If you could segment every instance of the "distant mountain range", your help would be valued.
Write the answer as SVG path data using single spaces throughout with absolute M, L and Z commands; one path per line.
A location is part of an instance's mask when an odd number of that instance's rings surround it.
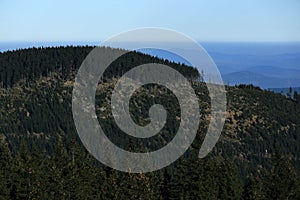
M 290 70 L 292 71 L 280 69 L 277 72 L 275 68 L 274 70 L 274 74 L 276 74 L 282 71 L 282 76 L 272 76 L 272 74 L 268 75 L 270 76 L 264 74 L 263 71 L 260 73 L 256 73 L 255 70 L 251 71 L 243 71 L 235 72 L 223 75 L 222 76 L 224 83 L 229 83 L 230 85 L 247 84 L 252 84 L 260 87 L 265 89 L 268 88 L 282 88 L 295 87 L 300 85 L 300 70 Z M 287 75 L 291 73 L 290 77 Z M 295 73 L 294 74 L 291 72 L 295 71 Z
M 265 89 L 270 88 L 279 88 L 300 87 L 300 43 L 256 43 L 252 44 L 238 43 L 204 43 L 203 45 L 218 67 L 223 79 L 224 83 L 232 85 L 245 84 L 252 84 Z M 143 52 L 172 61 L 189 64 L 189 62 L 177 55 L 162 50 L 152 49 L 144 49 Z

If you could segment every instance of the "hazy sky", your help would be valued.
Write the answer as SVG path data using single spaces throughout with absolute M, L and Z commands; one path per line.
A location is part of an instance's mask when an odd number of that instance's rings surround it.
M 294 0 L 210 0 L 206 1 L 192 0 L 109 0 L 102 1 L 98 0 L 93 1 L 57 0 L 0 0 L 0 41 L 4 42 L 17 41 L 100 41 L 118 33 L 135 28 L 142 27 L 162 27 L 176 30 L 186 34 L 197 40 L 204 41 L 300 41 L 300 0 Z

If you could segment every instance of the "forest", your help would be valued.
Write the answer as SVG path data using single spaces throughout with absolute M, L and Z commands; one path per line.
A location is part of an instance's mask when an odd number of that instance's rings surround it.
M 148 110 L 154 104 L 162 104 L 168 112 L 168 117 L 165 125 L 161 132 L 148 140 L 129 136 L 117 127 L 112 115 L 109 101 L 115 84 L 119 77 L 135 66 L 153 62 L 170 66 L 188 78 L 199 100 L 199 110 L 201 118 L 196 138 L 192 145 L 181 158 L 167 167 L 157 171 L 146 173 L 127 173 L 114 170 L 97 161 L 85 148 L 78 137 L 72 116 L 72 92 L 75 75 L 84 59 L 94 47 L 88 46 L 66 47 L 34 48 L 9 51 L 0 53 L 0 199 L 203 199 L 300 199 L 300 96 L 296 93 L 292 96 L 285 96 L 250 85 L 226 86 L 227 104 L 226 119 L 221 138 L 211 153 L 203 159 L 198 159 L 198 153 L 209 124 L 210 102 L 207 87 L 196 68 L 136 52 L 129 52 L 111 64 L 98 85 L 96 93 L 96 109 L 98 120 L 108 138 L 119 147 L 132 152 L 145 152 L 157 150 L 171 141 L 179 126 L 180 108 L 177 100 L 173 93 L 161 86 L 153 85 L 145 85 L 137 91 L 130 101 L 130 110 L 133 120 L 139 124 L 147 124 Z

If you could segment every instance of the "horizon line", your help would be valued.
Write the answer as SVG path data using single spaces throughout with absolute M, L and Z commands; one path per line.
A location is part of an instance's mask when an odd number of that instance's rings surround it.
M 196 40 L 197 42 L 206 43 L 300 43 L 300 39 L 299 41 L 276 41 L 258 40 L 249 41 L 245 40 L 240 40 L 236 41 L 232 40 Z M 67 42 L 84 43 L 82 42 L 91 43 L 100 43 L 103 41 L 89 40 L 38 40 L 34 41 L 32 40 L 28 41 L 22 40 L 2 41 L 0 39 L 0 43 L 52 43 Z M 129 41 L 132 42 L 141 42 L 139 41 Z M 179 42 L 177 41 L 176 41 L 174 42 Z M 169 40 L 168 42 L 170 42 Z

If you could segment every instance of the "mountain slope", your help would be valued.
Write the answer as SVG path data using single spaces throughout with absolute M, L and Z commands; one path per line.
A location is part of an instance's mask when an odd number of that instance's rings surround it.
M 54 193 L 50 192 L 51 198 L 62 197 L 64 192 L 69 195 L 77 195 L 86 193 L 71 189 L 76 185 L 83 187 L 81 181 L 85 180 L 87 193 L 91 194 L 96 193 L 89 184 L 97 185 L 99 181 L 102 186 L 99 190 L 107 199 L 116 198 L 142 198 L 155 199 L 160 198 L 169 199 L 179 194 L 191 199 L 212 197 L 230 199 L 234 194 L 236 198 L 241 198 L 242 187 L 240 182 L 247 183 L 250 176 L 262 176 L 264 171 L 270 171 L 275 170 L 273 161 L 276 154 L 276 146 L 280 149 L 285 160 L 290 163 L 291 175 L 294 171 L 300 172 L 300 142 L 299 138 L 300 130 L 300 99 L 290 99 L 278 94 L 247 85 L 226 88 L 228 105 L 227 110 L 227 116 L 221 138 L 211 154 L 205 159 L 201 160 L 197 158 L 198 152 L 209 122 L 210 106 L 210 99 L 205 84 L 200 82 L 193 82 L 193 87 L 199 100 L 201 119 L 197 136 L 191 147 L 178 161 L 161 171 L 146 174 L 136 175 L 126 174 L 109 169 L 94 159 L 90 157 L 78 138 L 72 116 L 71 98 L 74 78 L 78 65 L 71 65 L 75 60 L 61 58 L 59 54 L 67 49 L 62 48 L 48 49 L 33 49 L 25 50 L 27 56 L 42 53 L 45 57 L 34 58 L 39 63 L 48 63 L 50 58 L 65 64 L 61 67 L 45 67 L 49 70 L 44 76 L 41 72 L 45 69 L 37 69 L 33 76 L 25 73 L 23 77 L 7 83 L 5 87 L 0 90 L 0 134 L 1 144 L 6 144 L 16 162 L 8 161 L 15 168 L 7 169 L 18 181 L 21 176 L 20 185 L 15 185 L 20 194 L 32 192 L 42 198 L 45 188 L 53 188 Z M 118 78 L 109 76 L 99 83 L 96 94 L 96 112 L 100 123 L 110 140 L 125 150 L 137 152 L 152 151 L 162 147 L 174 137 L 180 123 L 180 111 L 177 100 L 171 92 L 161 87 L 148 85 L 138 90 L 131 100 L 131 110 L 132 118 L 141 125 L 148 123 L 148 109 L 155 103 L 159 103 L 165 106 L 168 112 L 168 118 L 165 126 L 161 133 L 148 140 L 132 138 L 120 131 L 112 117 L 109 99 Z M 193 68 L 157 59 L 162 63 L 169 64 L 183 72 L 188 77 L 193 77 L 197 75 Z M 1 58 L 2 62 L 19 64 L 18 56 L 23 54 L 23 50 L 7 53 Z M 155 58 L 136 53 L 136 64 L 146 62 Z M 30 62 L 26 62 L 21 66 L 12 66 L 16 69 L 33 69 Z M 127 63 L 132 61 L 133 53 L 122 58 L 118 63 Z M 87 52 L 83 47 L 76 47 L 82 59 Z M 0 64 L 1 74 L 8 72 Z M 116 64 L 109 72 L 115 72 L 114 67 L 119 69 L 120 65 Z M 42 179 L 48 180 L 55 185 L 49 185 Z M 208 194 L 204 185 L 210 185 Z M 139 190 L 141 184 L 147 191 Z M 9 191 L 13 191 L 13 186 L 9 185 Z M 35 169 L 32 176 L 30 169 Z M 37 192 L 37 188 L 44 188 Z M 2 149 L 0 156 L 4 155 Z M 201 174 L 205 169 L 207 173 Z M 71 48 L 67 51 L 75 51 Z M 124 182 L 130 179 L 130 183 Z M 63 66 L 74 66 L 69 68 Z M 80 63 L 81 59 L 75 62 Z M 96 177 L 100 178 L 101 183 Z M 72 184 L 68 185 L 69 180 Z

